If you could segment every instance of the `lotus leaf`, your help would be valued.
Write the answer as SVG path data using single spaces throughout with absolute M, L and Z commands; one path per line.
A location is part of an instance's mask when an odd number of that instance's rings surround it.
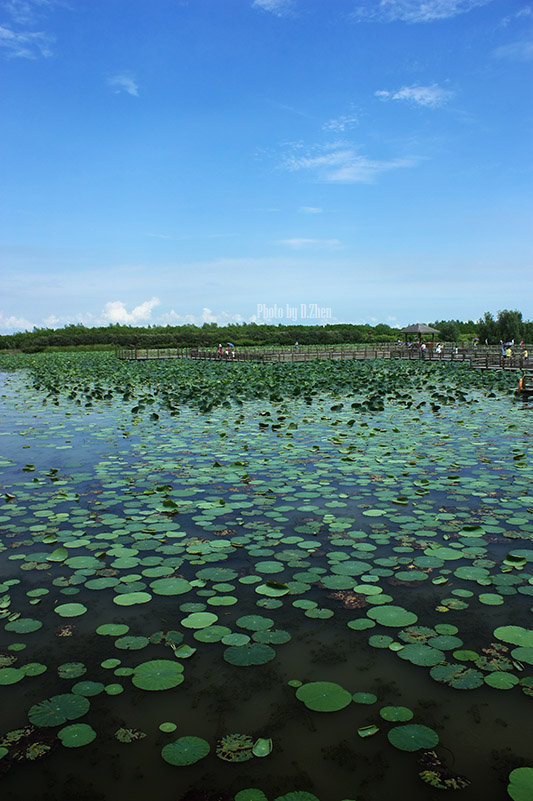
M 89 744 L 96 738 L 97 734 L 91 726 L 83 723 L 72 724 L 62 728 L 58 732 L 58 736 L 64 746 L 71 748 L 77 748 Z
M 135 591 L 117 595 L 113 599 L 114 603 L 120 606 L 129 606 L 147 603 L 153 598 L 149 593 L 142 591 Z
M 171 722 L 162 722 L 159 726 L 159 730 L 165 733 L 170 733 L 176 730 L 177 729 L 177 725 L 175 723 Z
M 71 603 L 67 604 L 60 605 L 54 608 L 54 612 L 62 617 L 77 617 L 82 615 L 87 612 L 87 607 L 80 603 Z
M 129 626 L 125 624 L 115 624 L 112 623 L 108 624 L 102 624 L 96 629 L 96 633 L 100 635 L 109 636 L 121 636 L 126 634 L 129 630 Z
M 218 616 L 216 614 L 209 612 L 193 612 L 183 619 L 182 619 L 181 623 L 184 627 L 194 629 L 203 629 L 210 626 L 218 620 Z
M 500 626 L 494 630 L 494 636 L 503 641 L 518 646 L 533 647 L 533 630 L 524 628 L 516 625 Z
M 56 726 L 85 715 L 90 706 L 89 701 L 83 696 L 76 694 L 59 694 L 32 706 L 28 713 L 29 720 L 36 726 Z
M 322 681 L 317 682 L 310 682 L 302 685 L 296 691 L 296 697 L 304 703 L 306 707 L 314 711 L 329 712 L 341 710 L 350 704 L 352 697 L 350 693 L 338 684 L 332 682 Z
M 374 735 L 379 732 L 379 727 L 374 724 L 370 724 L 365 726 L 358 728 L 358 735 L 362 738 L 366 738 Z
M 384 720 L 391 721 L 408 721 L 412 719 L 414 713 L 409 708 L 402 706 L 385 706 L 380 709 L 380 715 Z
M 0 668 L 0 685 L 5 685 L 3 686 L 14 684 L 23 679 L 26 674 L 22 669 L 18 668 L 7 667 L 5 668 Z
M 451 663 L 449 664 L 438 664 L 431 668 L 430 674 L 433 679 L 442 683 L 448 684 L 456 689 L 475 689 L 483 684 L 483 674 L 472 668 Z
M 43 622 L 28 618 L 18 618 L 18 619 L 7 623 L 5 626 L 5 631 L 12 631 L 18 634 L 26 634 L 31 633 L 42 628 Z
M 367 692 L 358 692 L 352 695 L 353 702 L 367 705 L 371 705 L 377 701 L 377 697 L 375 694 Z
M 438 744 L 439 738 L 436 732 L 432 729 L 424 725 L 418 724 L 406 724 L 394 727 L 388 732 L 387 736 L 392 745 L 400 750 L 409 751 L 415 751 L 421 749 L 432 749 Z
M 387 605 L 370 608 L 367 615 L 378 623 L 382 625 L 393 627 L 401 627 L 408 626 L 416 622 L 418 618 L 416 614 L 407 610 L 402 607 L 393 605 Z
M 178 662 L 167 660 L 150 660 L 135 667 L 132 679 L 132 683 L 137 687 L 145 690 L 156 691 L 170 689 L 177 686 L 183 682 L 183 666 Z
M 162 578 L 151 582 L 150 587 L 153 592 L 158 595 L 169 596 L 179 595 L 187 593 L 191 588 L 191 584 L 185 579 L 177 577 L 172 577 L 170 578 Z
M 530 801 L 533 795 L 533 767 L 521 767 L 512 770 L 509 776 L 509 782 L 507 788 L 508 795 L 515 801 Z
M 253 752 L 254 756 L 259 757 L 265 757 L 269 755 L 272 751 L 273 744 L 272 743 L 272 739 L 268 738 L 258 738 L 255 742 L 253 746 Z
M 224 654 L 224 660 L 236 666 L 248 666 L 265 664 L 275 658 L 275 650 L 266 644 L 258 643 L 249 643 L 243 645 L 235 646 L 231 646 L 225 649 Z
M 255 788 L 246 788 L 236 793 L 234 797 L 234 801 L 268 801 L 267 797 L 262 790 Z

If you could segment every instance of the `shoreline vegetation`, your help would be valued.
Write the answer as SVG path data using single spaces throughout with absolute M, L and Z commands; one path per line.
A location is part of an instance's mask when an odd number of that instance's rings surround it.
M 204 323 L 201 327 L 193 325 L 169 326 L 134 326 L 115 324 L 91 328 L 81 324 L 70 324 L 58 329 L 36 327 L 32 330 L 0 336 L 0 351 L 34 352 L 72 350 L 112 350 L 116 347 L 217 347 L 219 343 L 232 342 L 236 347 L 293 346 L 297 342 L 301 346 L 392 343 L 406 338 L 400 329 L 382 323 L 374 325 L 341 323 L 321 325 L 296 325 L 244 323 L 219 326 L 215 323 Z M 497 346 L 501 342 L 533 343 L 533 321 L 523 321 L 521 311 L 502 310 L 495 317 L 488 311 L 479 321 L 439 320 L 429 324 L 440 332 L 435 338 L 442 342 L 463 343 L 479 342 Z

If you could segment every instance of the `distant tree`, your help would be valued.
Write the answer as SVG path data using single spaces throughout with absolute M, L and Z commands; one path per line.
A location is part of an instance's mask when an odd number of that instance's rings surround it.
M 482 342 L 488 341 L 489 344 L 495 344 L 500 340 L 499 327 L 493 316 L 490 312 L 485 312 L 483 317 L 478 324 L 478 336 Z
M 436 326 L 439 331 L 439 337 L 442 341 L 449 342 L 457 342 L 459 338 L 459 330 L 457 325 L 455 321 L 442 321 Z
M 498 312 L 497 323 L 501 340 L 505 342 L 513 340 L 517 342 L 522 338 L 523 325 L 522 320 L 522 313 L 516 310 L 502 310 Z

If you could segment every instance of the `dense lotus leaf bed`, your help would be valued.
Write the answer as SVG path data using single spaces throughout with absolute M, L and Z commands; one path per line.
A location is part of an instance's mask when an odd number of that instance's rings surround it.
M 124 364 L 106 355 L 0 356 L 2 394 L 0 467 L 5 490 L 0 511 L 0 774 L 4 799 L 32 799 L 37 781 L 45 798 L 145 798 L 155 785 L 161 798 L 291 801 L 374 801 L 395 795 L 399 783 L 412 801 L 428 799 L 428 788 L 459 789 L 464 799 L 522 798 L 530 790 L 533 677 L 533 471 L 530 448 L 531 409 L 514 400 L 515 377 L 500 371 L 476 373 L 461 365 L 390 362 L 329 362 L 277 365 L 172 362 Z

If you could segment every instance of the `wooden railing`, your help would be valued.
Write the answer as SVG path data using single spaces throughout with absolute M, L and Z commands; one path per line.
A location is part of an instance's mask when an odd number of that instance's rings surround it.
M 417 347 L 409 347 L 397 346 L 355 347 L 340 346 L 322 347 L 308 346 L 272 349 L 268 348 L 240 348 L 220 354 L 216 348 L 116 348 L 116 355 L 120 360 L 140 361 L 166 359 L 187 359 L 216 361 L 228 363 L 248 361 L 272 363 L 286 362 L 290 363 L 323 360 L 407 359 L 412 360 L 458 362 L 466 362 L 472 367 L 478 369 L 528 370 L 533 366 L 533 362 L 521 354 L 506 357 L 496 348 L 480 350 L 473 348 L 445 347 L 439 352 L 429 347 L 423 350 Z

